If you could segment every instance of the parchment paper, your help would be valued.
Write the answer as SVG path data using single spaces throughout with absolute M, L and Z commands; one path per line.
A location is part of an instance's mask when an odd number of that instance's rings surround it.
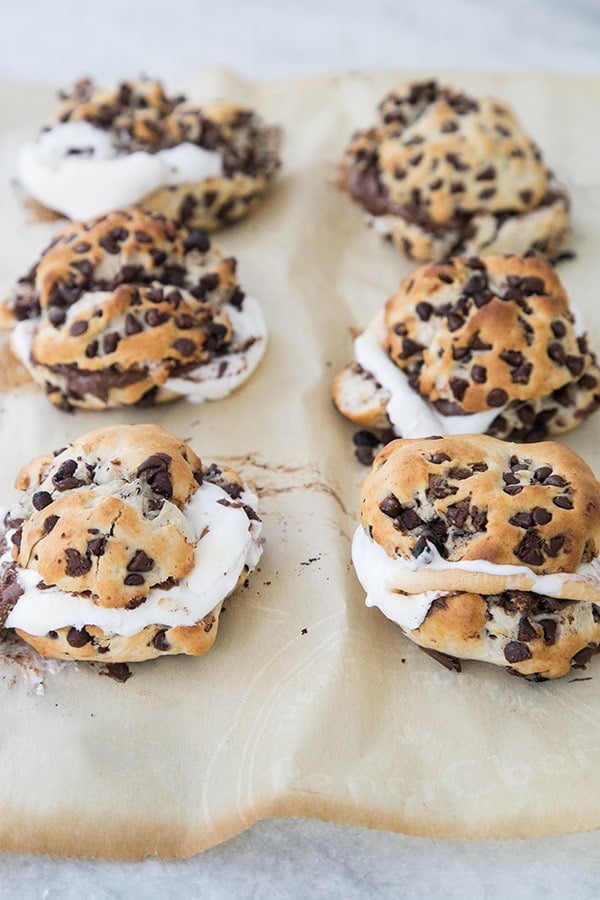
M 367 610 L 351 567 L 349 541 L 355 525 L 358 484 L 366 471 L 352 458 L 352 426 L 336 414 L 329 399 L 331 377 L 351 357 L 351 329 L 364 326 L 412 266 L 364 226 L 360 212 L 334 185 L 337 162 L 353 129 L 372 121 L 375 103 L 406 74 L 355 75 L 253 86 L 222 70 L 177 86 L 198 100 L 218 96 L 248 102 L 285 128 L 284 169 L 276 187 L 256 216 L 220 234 L 215 242 L 238 258 L 242 285 L 261 301 L 270 327 L 270 347 L 259 370 L 247 385 L 227 400 L 198 407 L 182 402 L 150 411 L 62 414 L 22 377 L 2 350 L 0 502 L 11 503 L 13 476 L 24 461 L 102 423 L 156 421 L 189 440 L 202 458 L 236 465 L 259 493 L 267 543 L 263 558 L 249 585 L 227 601 L 215 647 L 203 658 L 169 658 L 131 666 L 132 676 L 124 685 L 101 675 L 102 668 L 83 664 L 46 665 L 8 647 L 0 664 L 0 849 L 126 859 L 189 856 L 231 836 L 262 816 L 300 815 L 442 838 L 504 838 L 548 835 L 599 827 L 600 660 L 559 682 L 534 685 L 480 664 L 466 663 L 461 675 L 444 670 L 403 637 L 377 610 Z M 468 75 L 449 76 L 452 82 L 477 94 L 492 92 L 513 104 L 573 197 L 575 261 L 560 264 L 560 275 L 586 316 L 593 347 L 600 348 L 600 317 L 596 311 L 600 245 L 599 132 L 591 126 L 600 101 L 600 78 Z M 1 84 L 0 89 L 0 289 L 28 268 L 57 226 L 31 216 L 12 182 L 16 149 L 52 112 L 55 94 L 47 87 Z M 599 415 L 564 439 L 600 472 Z

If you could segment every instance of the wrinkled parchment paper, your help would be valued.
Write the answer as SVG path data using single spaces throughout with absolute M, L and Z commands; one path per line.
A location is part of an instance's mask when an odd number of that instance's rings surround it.
M 548 835 L 600 827 L 598 758 L 600 751 L 600 659 L 559 682 L 535 685 L 480 664 L 465 663 L 462 674 L 447 671 L 421 652 L 375 609 L 367 610 L 350 562 L 350 538 L 355 526 L 358 485 L 366 470 L 353 459 L 350 425 L 335 413 L 329 398 L 331 377 L 351 356 L 351 329 L 366 325 L 411 265 L 364 226 L 360 212 L 335 186 L 336 164 L 353 129 L 372 121 L 377 100 L 406 74 L 353 75 L 255 86 L 219 70 L 178 86 L 196 100 L 219 97 L 250 103 L 285 129 L 284 172 L 257 215 L 219 235 L 215 243 L 238 258 L 242 285 L 261 301 L 270 327 L 270 347 L 259 370 L 247 385 L 225 401 L 196 407 L 182 402 L 150 411 L 62 414 L 24 379 L 6 349 L 0 350 L 0 503 L 11 503 L 13 478 L 22 462 L 100 424 L 154 420 L 190 441 L 202 458 L 236 465 L 259 494 L 267 546 L 249 585 L 227 601 L 215 647 L 204 658 L 167 658 L 131 666 L 132 677 L 124 684 L 102 676 L 102 666 L 45 663 L 4 643 L 0 664 L 0 849 L 126 859 L 189 856 L 230 837 L 262 816 L 299 815 L 441 838 L 504 838 Z M 493 93 L 513 104 L 573 197 L 575 260 L 560 264 L 559 273 L 586 317 L 593 347 L 600 348 L 600 313 L 597 309 L 600 235 L 600 134 L 591 124 L 600 100 L 600 78 L 462 75 L 451 82 L 476 94 Z M 16 149 L 54 110 L 54 92 L 47 87 L 1 84 L 0 89 L 0 289 L 25 271 L 57 227 L 24 207 L 13 179 Z M 564 439 L 600 472 L 600 415 Z

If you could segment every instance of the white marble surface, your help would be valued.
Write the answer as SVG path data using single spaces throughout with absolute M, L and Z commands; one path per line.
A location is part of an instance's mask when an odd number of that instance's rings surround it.
M 280 0 L 221 0 L 211 3 L 200 0 L 108 0 L 90 5 L 79 0 L 29 0 L 3 5 L 0 35 L 0 78 L 65 83 L 86 72 L 102 82 L 146 72 L 170 81 L 221 64 L 251 77 L 264 79 L 363 68 L 417 68 L 433 73 L 438 69 L 542 69 L 567 73 L 600 71 L 600 3 L 596 0 L 454 0 L 421 0 L 417 4 L 403 0 L 304 0 L 303 4 Z M 435 841 L 302 820 L 263 821 L 233 840 L 189 861 L 120 863 L 68 860 L 0 854 L 0 898 L 39 898 L 200 897 L 207 898 L 342 898 L 442 897 L 533 898 L 596 897 L 600 872 L 600 831 L 534 841 L 488 843 Z

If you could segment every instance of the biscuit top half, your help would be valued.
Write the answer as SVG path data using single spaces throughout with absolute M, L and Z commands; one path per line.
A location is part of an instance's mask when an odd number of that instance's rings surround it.
M 187 101 L 185 96 L 168 97 L 160 83 L 155 81 L 125 81 L 111 89 L 100 88 L 87 78 L 77 82 L 71 90 L 62 94 L 62 101 L 55 115 L 56 122 L 61 123 L 85 121 L 98 128 L 111 133 L 112 141 L 119 152 L 130 153 L 141 150 L 152 153 L 188 142 L 221 154 L 224 176 L 233 176 L 237 171 L 253 177 L 273 175 L 279 165 L 278 151 L 280 140 L 279 129 L 265 125 L 254 110 L 232 103 L 212 103 L 200 107 Z
M 446 416 L 473 413 L 504 406 L 511 401 L 544 396 L 583 376 L 593 361 L 585 336 L 578 332 L 565 290 L 549 261 L 542 257 L 523 255 L 455 258 L 423 266 L 404 279 L 395 295 L 386 303 L 385 316 L 387 332 L 385 349 L 397 366 L 405 372 L 412 386 Z
M 444 559 L 454 562 L 462 560 L 482 560 L 499 565 L 526 566 L 538 574 L 574 572 L 579 564 L 590 562 L 600 551 L 600 485 L 588 465 L 569 448 L 553 442 L 519 445 L 484 436 L 465 436 L 392 441 L 379 453 L 361 487 L 360 507 L 362 525 L 389 556 L 415 560 L 431 545 Z
M 62 230 L 42 254 L 38 263 L 17 283 L 0 307 L 0 325 L 10 326 L 19 320 L 39 318 L 31 348 L 32 361 L 45 366 L 79 366 L 92 373 L 116 367 L 135 373 L 153 364 L 155 382 L 163 382 L 174 367 L 201 363 L 230 344 L 233 326 L 223 304 L 241 305 L 244 296 L 237 282 L 235 258 L 222 258 L 203 231 L 176 224 L 160 214 L 130 208 L 109 213 L 86 222 L 72 223 Z
M 373 127 L 356 133 L 348 147 L 345 163 L 350 193 L 375 216 L 388 214 L 410 216 L 418 223 L 424 218 L 429 228 L 450 223 L 463 213 L 471 213 L 481 208 L 494 212 L 528 212 L 547 202 L 552 175 L 546 167 L 539 151 L 508 105 L 494 98 L 475 99 L 427 80 L 390 93 L 379 106 L 379 120 Z
M 193 567 L 196 536 L 183 511 L 205 476 L 201 461 L 187 444 L 155 425 L 113 426 L 92 431 L 53 454 L 33 459 L 17 476 L 16 487 L 23 492 L 19 504 L 11 509 L 5 525 L 12 529 L 12 558 L 20 568 L 35 571 L 44 586 L 56 585 L 64 591 L 87 595 L 100 606 L 134 608 L 144 602 L 153 586 L 167 590 L 187 575 Z

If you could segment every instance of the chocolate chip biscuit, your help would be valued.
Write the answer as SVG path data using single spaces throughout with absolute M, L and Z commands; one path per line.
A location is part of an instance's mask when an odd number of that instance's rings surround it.
M 377 124 L 354 134 L 343 162 L 344 181 L 352 198 L 362 206 L 374 228 L 414 260 L 432 260 L 455 254 L 524 252 L 532 248 L 552 255 L 564 241 L 569 228 L 569 202 L 565 192 L 544 163 L 541 154 L 508 105 L 497 99 L 486 97 L 476 99 L 433 81 L 421 81 L 391 92 L 381 101 Z
M 442 655 L 493 662 L 537 680 L 562 676 L 574 665 L 583 665 L 600 646 L 600 593 L 597 576 L 600 541 L 600 485 L 586 463 L 571 450 L 553 442 L 519 445 L 502 442 L 488 436 L 468 436 L 392 441 L 376 456 L 371 473 L 363 480 L 360 501 L 361 524 L 355 536 L 353 554 L 358 574 L 369 595 L 368 605 L 378 605 L 413 641 Z
M 458 257 L 420 267 L 404 279 L 398 291 L 388 300 L 384 312 L 368 330 L 370 355 L 365 352 L 364 337 L 355 343 L 358 358 L 335 378 L 333 393 L 336 406 L 346 417 L 368 428 L 392 428 L 397 436 L 418 437 L 433 433 L 480 431 L 512 441 L 534 441 L 572 429 L 600 406 L 600 371 L 582 326 L 576 319 L 564 288 L 548 259 L 534 255 Z M 409 405 L 412 400 L 427 404 L 420 421 Z M 405 403 L 398 403 L 397 392 L 404 388 L 410 395 Z
M 267 338 L 258 303 L 243 294 L 236 277 L 236 259 L 220 255 L 202 230 L 179 225 L 161 214 L 129 208 L 79 223 L 70 224 L 58 234 L 30 271 L 19 280 L 0 307 L 0 325 L 15 326 L 13 348 L 53 404 L 63 409 L 78 407 L 100 410 L 108 407 L 159 403 L 187 395 L 200 401 L 207 383 L 213 384 L 208 396 L 224 396 L 249 376 L 261 358 Z
M 187 444 L 155 425 L 114 426 L 91 432 L 53 454 L 33 459 L 16 477 L 20 498 L 5 516 L 0 561 L 0 608 L 3 627 L 12 628 L 46 657 L 72 659 L 102 659 L 109 662 L 133 662 L 169 653 L 203 654 L 215 640 L 221 603 L 255 565 L 261 553 L 260 528 L 255 499 L 235 471 L 214 464 L 205 465 Z
M 42 130 L 36 142 L 25 145 L 19 158 L 19 175 L 29 193 L 40 202 L 74 219 L 105 213 L 117 205 L 139 203 L 191 227 L 212 231 L 255 210 L 280 166 L 279 149 L 282 136 L 278 127 L 265 124 L 255 111 L 236 104 L 223 102 L 197 106 L 182 96 L 168 97 L 160 83 L 153 81 L 125 81 L 112 89 L 103 89 L 84 78 L 63 94 L 53 123 Z M 92 178 L 119 177 L 119 163 L 128 163 L 122 186 L 127 196 L 114 198 L 114 183 L 110 190 L 90 193 L 90 186 L 77 190 L 85 164 L 94 164 Z M 148 173 L 167 150 L 163 174 L 155 178 Z M 131 195 L 133 178 L 139 178 L 139 188 Z M 72 127 L 84 122 L 84 130 Z M 208 168 L 203 167 L 203 160 L 209 160 Z

